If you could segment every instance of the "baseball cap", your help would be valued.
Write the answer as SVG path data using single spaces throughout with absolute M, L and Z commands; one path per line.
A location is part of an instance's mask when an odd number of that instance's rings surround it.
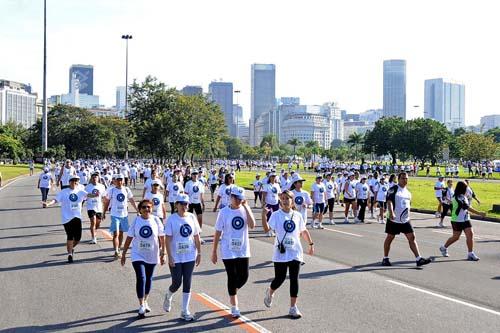
M 245 199 L 245 193 L 243 188 L 242 187 L 234 186 L 231 190 L 231 195 L 233 195 L 237 197 L 237 198 L 241 200 Z
M 199 171 L 195 169 L 191 172 L 191 175 L 194 175 L 199 173 Z
M 295 173 L 292 178 L 292 183 L 294 183 L 298 181 L 305 181 L 305 179 L 304 179 L 299 175 L 301 174 Z
M 178 195 L 177 194 L 176 201 L 174 202 L 179 203 L 188 203 L 189 205 L 189 196 L 187 194 L 183 193 L 182 193 Z
M 156 179 L 152 181 L 152 185 L 161 185 L 161 181 L 157 179 Z
M 121 174 L 116 174 L 115 177 L 115 179 L 124 179 L 124 175 L 120 173 Z
M 79 181 L 80 179 L 80 177 L 76 175 L 74 176 L 70 176 L 72 177 L 68 180 L 71 181 Z

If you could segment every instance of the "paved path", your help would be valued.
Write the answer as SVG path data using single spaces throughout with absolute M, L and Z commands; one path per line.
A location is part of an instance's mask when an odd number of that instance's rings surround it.
M 301 272 L 299 306 L 305 317 L 299 320 L 288 319 L 288 281 L 279 289 L 272 309 L 266 309 L 262 303 L 263 293 L 273 276 L 273 266 L 270 260 L 273 247 L 271 239 L 263 236 L 260 227 L 251 233 L 252 252 L 250 278 L 240 293 L 240 309 L 249 322 L 230 320 L 222 309 L 228 305 L 225 273 L 222 263 L 214 265 L 209 262 L 211 241 L 202 247 L 203 260 L 194 277 L 192 311 L 196 313 L 197 322 L 187 324 L 178 320 L 180 295 L 175 295 L 173 311 L 167 315 L 161 309 L 164 293 L 171 280 L 167 266 L 157 267 L 150 303 L 154 311 L 146 319 L 136 320 L 135 277 L 130 262 L 124 267 L 112 259 L 111 242 L 103 239 L 96 245 L 82 244 L 77 247 L 76 262 L 70 266 L 66 262 L 64 231 L 60 223 L 59 208 L 40 209 L 40 196 L 34 186 L 36 177 L 28 177 L 15 182 L 0 192 L 0 332 L 29 332 L 52 331 L 86 332 L 90 331 L 187 332 L 213 331 L 218 332 L 254 332 L 267 330 L 274 332 L 422 332 L 497 332 L 500 325 L 500 224 L 473 221 L 477 236 L 476 245 L 481 262 L 468 262 L 464 260 L 466 252 L 464 239 L 451 248 L 449 258 L 440 258 L 438 248 L 451 232 L 450 228 L 438 229 L 434 227 L 436 221 L 427 215 L 411 214 L 421 251 L 426 256 L 436 256 L 435 262 L 422 269 L 417 269 L 405 240 L 400 237 L 394 243 L 390 258 L 396 266 L 383 268 L 379 265 L 384 237 L 383 226 L 378 224 L 328 226 L 325 231 L 312 230 L 317 253 L 314 257 L 306 256 Z M 206 212 L 207 225 L 204 229 L 205 237 L 213 236 L 214 213 Z M 85 220 L 84 242 L 89 239 L 88 224 Z M 340 213 L 336 212 L 336 222 L 340 222 Z

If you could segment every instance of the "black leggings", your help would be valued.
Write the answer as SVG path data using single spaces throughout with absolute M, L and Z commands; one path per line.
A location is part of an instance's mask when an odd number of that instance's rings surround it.
M 191 283 L 193 271 L 194 271 L 195 261 L 189 261 L 191 262 L 179 263 L 175 263 L 175 266 L 170 268 L 171 275 L 172 279 L 172 283 L 169 288 L 170 292 L 175 293 L 180 287 L 182 283 L 184 293 L 189 293 L 191 288 Z
M 283 262 L 274 262 L 275 276 L 271 284 L 271 289 L 276 290 L 280 287 L 285 280 L 286 279 L 287 269 L 289 269 L 290 289 L 290 297 L 298 297 L 299 285 L 298 280 L 301 263 L 300 261 L 294 260 L 295 261 Z
M 364 221 L 365 217 L 365 212 L 367 204 L 367 199 L 357 199 L 357 202 L 359 209 L 357 218 L 362 221 Z
M 149 264 L 142 261 L 133 261 L 132 264 L 136 274 L 136 291 L 138 299 L 144 298 L 145 295 L 149 295 L 151 289 L 153 273 L 154 273 L 155 264 Z
M 262 203 L 261 192 L 258 192 L 254 191 L 254 201 L 256 205 L 258 200 L 259 201 Z
M 249 258 L 237 258 L 233 259 L 227 259 L 223 260 L 227 275 L 228 278 L 227 285 L 229 295 L 232 296 L 236 295 L 238 289 L 244 286 L 248 279 L 249 273 Z
M 443 202 L 442 207 L 441 219 L 442 218 L 444 218 L 447 214 L 451 207 L 451 205 L 445 204 Z

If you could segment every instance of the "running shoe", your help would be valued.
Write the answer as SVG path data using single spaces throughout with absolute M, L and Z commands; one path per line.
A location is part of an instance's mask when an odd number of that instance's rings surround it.
M 347 218 L 345 218 L 344 221 L 345 224 L 349 224 L 349 219 Z
M 354 224 L 357 224 L 361 222 L 361 220 L 360 220 L 356 217 L 354 220 Z
M 448 250 L 446 247 L 442 246 L 438 249 L 440 250 L 443 257 L 449 257 Z
M 325 228 L 323 226 L 322 223 L 319 223 L 316 227 L 316 228 L 321 230 Z
M 373 213 L 372 212 L 370 216 L 372 216 L 369 218 L 374 219 L 375 218 Z
M 390 258 L 384 258 L 382 261 L 382 266 L 392 266 L 392 264 L 389 259 Z
M 144 301 L 144 306 L 147 313 L 151 312 L 151 309 L 148 304 L 147 301 Z
M 169 312 L 171 311 L 171 306 L 173 295 L 173 293 L 168 290 L 167 291 L 165 295 L 163 306 L 164 311 Z
M 478 261 L 481 259 L 473 252 L 469 254 L 468 253 L 467 260 L 472 261 Z
M 194 317 L 189 311 L 182 311 L 181 314 L 181 319 L 183 319 L 185 321 L 194 321 L 195 318 Z
M 73 256 L 74 255 L 70 254 L 68 256 L 68 263 L 73 263 Z
M 232 306 L 231 309 L 231 314 L 232 318 L 239 318 L 241 316 L 240 311 L 237 306 Z
M 144 318 L 145 317 L 146 309 L 144 305 L 144 304 L 140 306 L 138 311 L 138 315 L 140 318 Z
M 289 314 L 290 317 L 294 319 L 298 319 L 302 317 L 302 315 L 297 306 L 292 306 L 294 307 L 290 307 Z
M 381 224 L 385 224 L 385 220 L 383 218 L 379 220 L 380 225 Z
M 268 287 L 265 292 L 264 305 L 268 308 L 270 308 L 272 305 L 273 301 L 273 297 L 270 293 L 270 289 Z
M 97 239 L 95 238 L 94 238 L 90 240 L 89 243 L 90 244 L 96 244 L 97 243 Z
M 115 251 L 114 254 L 114 258 L 117 259 L 121 258 L 121 255 L 119 251 Z
M 335 220 L 330 220 L 330 224 L 332 225 L 336 225 L 334 221 Z
M 429 258 L 420 258 L 420 259 L 416 261 L 416 265 L 420 267 L 421 266 L 426 265 L 432 262 L 433 261 Z
M 442 221 L 441 220 L 438 224 L 438 227 L 443 228 L 444 228 L 444 225 Z

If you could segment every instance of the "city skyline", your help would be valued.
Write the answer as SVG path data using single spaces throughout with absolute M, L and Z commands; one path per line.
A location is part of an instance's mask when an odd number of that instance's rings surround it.
M 481 116 L 497 113 L 493 80 L 500 74 L 496 59 L 500 57 L 499 49 L 474 37 L 481 34 L 483 40 L 493 40 L 500 25 L 493 14 L 493 3 L 484 3 L 482 7 L 470 5 L 464 1 L 443 1 L 439 3 L 400 3 L 395 1 L 363 2 L 361 12 L 354 4 L 331 2 L 308 6 L 292 1 L 286 5 L 260 2 L 240 2 L 236 11 L 246 14 L 230 16 L 229 22 L 221 23 L 218 17 L 228 13 L 215 11 L 212 5 L 199 1 L 168 4 L 156 1 L 146 4 L 129 1 L 88 1 L 83 3 L 48 0 L 48 96 L 67 92 L 68 68 L 74 63 L 94 65 L 94 93 L 100 96 L 103 105 L 115 105 L 115 88 L 125 84 L 125 45 L 120 38 L 123 33 L 133 33 L 135 38 L 130 42 L 129 83 L 135 78 L 141 81 L 150 74 L 169 85 L 180 89 L 187 85 L 200 85 L 206 92 L 211 81 L 221 78 L 234 84 L 234 89 L 242 91 L 238 98 L 247 120 L 250 115 L 251 78 L 247 67 L 254 63 L 271 63 L 277 65 L 276 97 L 297 96 L 306 104 L 320 104 L 334 100 L 351 114 L 382 107 L 382 76 L 381 65 L 385 59 L 405 59 L 407 63 L 407 118 L 424 117 L 424 80 L 437 77 L 449 77 L 464 83 L 467 88 L 465 124 L 478 125 Z M 0 68 L 0 78 L 31 84 L 34 91 L 41 95 L 42 63 L 42 2 L 7 0 L 0 16 L 0 28 L 4 48 L 16 51 L 5 52 Z M 224 39 L 199 38 L 200 29 L 220 30 L 228 24 L 232 27 Z M 454 26 L 454 32 L 445 39 L 434 32 Z M 183 19 L 194 4 L 198 10 L 189 12 L 190 22 L 184 27 Z M 167 34 L 163 33 L 181 26 L 183 34 Z M 258 15 L 263 24 L 256 26 L 253 19 Z M 481 14 L 482 20 L 469 20 L 475 14 Z M 301 19 L 299 26 L 285 18 Z M 422 24 L 422 16 L 434 25 Z M 186 43 L 187 39 L 196 37 L 196 43 Z M 454 15 L 448 15 L 451 3 Z M 335 23 L 329 19 L 334 11 Z M 265 3 L 267 11 L 260 10 Z M 278 10 L 284 15 L 274 15 Z M 175 53 L 169 45 L 175 46 Z

